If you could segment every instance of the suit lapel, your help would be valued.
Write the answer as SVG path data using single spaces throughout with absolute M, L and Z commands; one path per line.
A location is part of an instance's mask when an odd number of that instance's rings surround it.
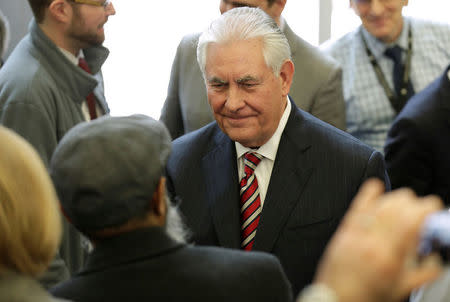
M 202 168 L 206 176 L 206 187 L 207 189 L 206 196 L 210 209 L 213 222 L 219 242 L 220 246 L 232 248 L 240 248 L 240 228 L 239 205 L 239 193 L 237 168 L 235 147 L 233 142 L 222 132 L 218 131 L 215 140 L 215 145 L 211 152 L 206 154 L 202 161 Z
M 271 251 L 278 237 L 290 214 L 299 201 L 302 193 L 314 168 L 308 161 L 305 155 L 311 146 L 309 137 L 306 133 L 302 135 L 303 123 L 298 119 L 303 119 L 298 109 L 293 104 L 291 114 L 280 141 L 266 197 L 264 204 L 261 218 L 256 235 L 254 249 L 269 252 Z

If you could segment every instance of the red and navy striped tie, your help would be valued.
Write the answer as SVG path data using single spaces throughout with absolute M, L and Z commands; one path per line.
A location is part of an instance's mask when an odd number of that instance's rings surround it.
M 262 159 L 262 155 L 257 153 L 247 152 L 244 156 L 244 165 L 245 163 L 244 172 L 245 174 L 240 183 L 241 209 L 241 248 L 247 251 L 251 250 L 253 246 L 257 227 L 260 219 L 261 207 L 261 202 L 259 193 L 258 182 L 254 171 Z

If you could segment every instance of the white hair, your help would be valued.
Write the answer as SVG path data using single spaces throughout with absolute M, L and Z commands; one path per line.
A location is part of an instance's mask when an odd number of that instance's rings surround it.
M 288 41 L 274 20 L 262 10 L 259 8 L 242 7 L 231 9 L 212 22 L 208 29 L 200 36 L 197 49 L 197 58 L 201 71 L 205 76 L 205 69 L 208 45 L 211 43 L 216 43 L 221 44 L 257 38 L 261 38 L 263 42 L 263 55 L 266 65 L 271 68 L 274 74 L 278 77 L 282 65 L 286 60 L 291 59 L 291 53 Z
M 165 200 L 167 208 L 167 212 L 165 230 L 166 232 L 171 238 L 180 243 L 185 243 L 190 236 L 192 235 L 188 229 L 185 225 L 182 217 L 178 208 L 174 205 L 172 203 L 166 192 Z

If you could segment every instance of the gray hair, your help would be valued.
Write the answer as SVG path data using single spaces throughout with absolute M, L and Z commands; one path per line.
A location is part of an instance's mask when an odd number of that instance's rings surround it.
M 278 76 L 282 65 L 286 60 L 291 59 L 291 53 L 288 41 L 274 20 L 262 10 L 259 8 L 242 7 L 231 9 L 212 22 L 208 29 L 202 33 L 199 39 L 197 50 L 197 58 L 201 71 L 205 76 L 205 69 L 208 45 L 211 43 L 219 43 L 219 44 L 245 40 L 256 38 L 261 38 L 263 42 L 263 55 L 267 66 L 272 69 L 275 75 Z
M 9 41 L 9 27 L 8 20 L 0 10 L 0 60 L 6 52 Z
M 165 230 L 168 235 L 174 240 L 180 243 L 185 243 L 192 235 L 188 228 L 184 223 L 183 218 L 177 206 L 173 205 L 166 192 L 165 202 L 166 202 L 167 209 Z

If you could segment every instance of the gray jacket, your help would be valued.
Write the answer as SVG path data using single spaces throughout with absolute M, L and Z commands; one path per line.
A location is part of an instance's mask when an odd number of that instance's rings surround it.
M 33 145 L 47 165 L 58 142 L 67 131 L 75 125 L 85 120 L 81 108 L 81 103 L 92 90 L 104 111 L 109 112 L 103 92 L 103 82 L 100 69 L 109 52 L 105 47 L 98 47 L 84 50 L 85 57 L 92 71 L 95 76 L 89 75 L 69 61 L 53 42 L 47 37 L 33 19 L 30 25 L 30 32 L 18 45 L 0 71 L 0 123 L 15 130 Z
M 70 128 L 85 120 L 81 108 L 81 103 L 92 90 L 105 113 L 109 112 L 103 92 L 103 82 L 100 68 L 110 52 L 102 46 L 83 50 L 86 59 L 95 77 L 88 74 L 68 60 L 58 48 L 43 32 L 34 20 L 30 24 L 28 35 L 24 37 L 11 54 L 5 64 L 0 70 L 0 123 L 16 131 L 35 147 L 44 162 L 48 166 L 51 156 L 59 141 Z M 61 249 L 64 258 L 71 271 L 75 271 L 82 265 L 83 253 L 81 249 L 79 234 L 70 226 L 66 222 Z M 67 272 L 62 261 L 59 256 L 51 263 L 49 272 L 44 275 L 42 282 L 47 287 L 67 278 Z
M 345 108 L 342 90 L 342 73 L 338 63 L 331 58 L 321 53 L 318 49 L 296 35 L 285 22 L 283 31 L 290 45 L 295 71 L 293 82 L 289 95 L 298 107 L 312 114 L 318 118 L 341 129 L 345 129 Z M 173 139 L 202 127 L 214 120 L 207 98 L 205 83 L 196 59 L 196 50 L 200 34 L 193 34 L 183 38 L 178 47 L 172 68 L 167 97 L 163 107 L 160 119 L 166 124 Z

